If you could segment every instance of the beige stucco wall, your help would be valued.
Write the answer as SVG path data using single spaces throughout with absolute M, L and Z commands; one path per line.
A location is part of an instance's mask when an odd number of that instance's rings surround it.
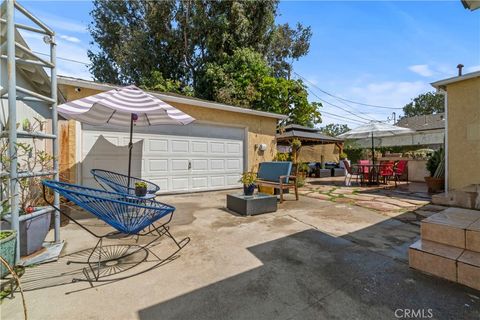
M 275 155 L 276 151 L 276 147 L 275 136 L 277 124 L 277 119 L 267 117 L 213 109 L 173 102 L 168 102 L 172 105 L 195 118 L 198 122 L 211 123 L 215 123 L 220 125 L 233 126 L 247 128 L 248 132 L 248 144 L 247 149 L 248 165 L 244 171 L 256 171 L 258 167 L 258 163 L 264 161 L 271 161 Z M 79 92 L 75 92 L 75 87 L 71 86 L 61 85 L 60 89 L 67 101 L 73 100 L 92 95 L 101 92 L 101 91 L 84 88 Z M 266 144 L 268 149 L 261 151 L 254 147 L 259 144 Z
M 461 188 L 473 184 L 480 184 L 480 172 L 479 168 L 480 158 L 480 78 L 473 78 L 447 85 L 448 121 L 448 188 L 449 190 Z
M 323 161 L 328 162 L 339 162 L 339 148 L 334 144 L 323 144 L 325 145 L 305 146 L 301 146 L 300 151 L 298 158 L 298 162 L 321 162 L 323 155 Z

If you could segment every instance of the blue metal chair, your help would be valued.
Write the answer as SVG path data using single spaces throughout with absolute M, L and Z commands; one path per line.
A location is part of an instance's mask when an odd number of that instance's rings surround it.
M 95 281 L 99 281 L 101 265 L 113 260 L 117 260 L 133 253 L 131 252 L 123 256 L 108 260 L 102 259 L 102 242 L 105 237 L 120 234 L 139 236 L 143 236 L 156 233 L 156 237 L 138 250 L 143 249 L 148 250 L 148 246 L 158 240 L 161 236 L 165 235 L 172 239 L 178 248 L 169 258 L 185 246 L 190 240 L 188 237 L 178 241 L 172 236 L 168 229 L 167 224 L 171 221 L 175 207 L 150 199 L 145 199 L 121 193 L 110 192 L 68 183 L 49 180 L 42 181 L 44 197 L 46 202 L 90 234 L 99 239 L 86 262 L 71 262 L 74 263 L 87 263 L 92 271 Z M 53 205 L 52 201 L 48 200 L 46 187 L 56 192 L 61 196 L 82 208 L 115 229 L 115 231 L 100 235 L 92 231 L 70 215 L 70 213 Z M 97 250 L 99 259 L 92 263 L 92 257 Z M 85 268 L 83 273 L 87 276 L 87 281 L 92 281 Z M 161 262 L 168 259 L 161 259 L 153 253 Z M 164 217 L 163 223 L 158 221 Z M 97 267 L 95 271 L 94 267 L 95 263 Z
M 135 195 L 135 182 L 142 182 L 146 183 L 147 187 L 147 194 L 154 194 L 160 190 L 160 187 L 154 183 L 146 180 L 134 177 L 130 177 L 130 183 L 127 187 L 128 181 L 128 176 L 126 175 L 110 171 L 99 169 L 91 169 L 91 173 L 100 186 L 107 191 L 112 191 L 131 195 Z

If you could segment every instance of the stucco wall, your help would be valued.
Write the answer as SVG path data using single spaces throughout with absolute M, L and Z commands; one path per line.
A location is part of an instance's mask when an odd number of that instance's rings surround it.
M 271 161 L 275 155 L 276 151 L 275 133 L 276 133 L 277 120 L 273 118 L 239 113 L 227 111 L 217 110 L 173 102 L 168 102 L 173 106 L 194 117 L 197 121 L 205 123 L 215 123 L 223 125 L 247 128 L 248 132 L 248 144 L 247 148 L 248 166 L 244 169 L 247 171 L 256 171 L 259 162 L 266 161 Z M 76 92 L 74 87 L 63 85 L 59 87 L 65 98 L 69 101 L 92 95 L 102 91 L 82 88 L 80 92 Z M 261 151 L 254 147 L 259 144 L 267 144 L 267 151 Z
M 473 184 L 480 184 L 480 171 L 478 167 L 480 160 L 480 78 L 474 78 L 454 83 L 447 85 L 448 107 L 448 190 L 461 188 Z

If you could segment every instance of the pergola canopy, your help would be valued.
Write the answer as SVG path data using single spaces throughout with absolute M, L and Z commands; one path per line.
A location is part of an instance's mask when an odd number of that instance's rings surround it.
M 293 139 L 297 139 L 301 141 L 303 146 L 304 145 L 335 144 L 343 144 L 343 139 L 333 137 L 320 133 L 318 129 L 306 127 L 298 125 L 289 125 L 285 127 L 285 131 L 281 132 L 276 135 L 277 145 L 289 145 Z

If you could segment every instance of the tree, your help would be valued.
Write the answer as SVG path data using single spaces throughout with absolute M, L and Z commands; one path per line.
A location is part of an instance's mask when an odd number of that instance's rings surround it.
M 88 26 L 97 49 L 87 52 L 92 63 L 90 70 L 97 81 L 121 84 L 137 83 L 147 89 L 179 93 L 253 109 L 276 112 L 288 115 L 289 121 L 311 126 L 321 121 L 318 109 L 322 104 L 309 102 L 305 85 L 300 81 L 289 80 L 293 62 L 308 53 L 311 34 L 310 28 L 297 24 L 294 29 L 287 24 L 275 25 L 275 19 L 279 0 L 245 1 L 192 0 L 137 1 L 123 0 L 94 0 L 94 7 L 91 13 L 93 22 Z
M 324 127 L 321 128 L 320 131 L 321 132 L 329 136 L 335 137 L 346 132 L 350 130 L 350 129 L 347 124 L 329 124 Z
M 199 79 L 203 78 L 206 64 L 222 61 L 227 56 L 231 56 L 235 50 L 242 48 L 250 48 L 267 58 L 277 75 L 287 75 L 291 70 L 291 63 L 308 52 L 311 30 L 298 23 L 294 30 L 287 24 L 276 26 L 275 22 L 278 0 L 250 1 L 180 0 L 149 1 L 145 0 L 132 1 L 126 0 L 110 1 L 106 0 L 95 0 L 91 14 L 92 22 L 89 29 L 97 48 L 88 52 L 92 65 L 90 69 L 96 80 L 122 84 L 135 83 L 149 76 L 152 71 L 159 71 L 165 79 L 176 79 L 184 85 L 192 85 L 196 91 L 201 93 L 203 88 L 197 88 L 196 84 Z
M 312 35 L 310 27 L 305 27 L 298 23 L 296 29 L 292 29 L 288 24 L 279 25 L 275 27 L 269 49 L 267 58 L 270 64 L 274 69 L 275 75 L 279 77 L 285 77 L 290 79 L 293 62 L 308 53 L 310 44 L 310 40 Z
M 308 93 L 305 86 L 301 80 L 290 80 L 283 78 L 274 77 L 274 69 L 270 67 L 260 54 L 250 49 L 239 49 L 231 56 L 226 58 L 222 64 L 208 64 L 205 79 L 206 87 L 211 89 L 207 96 L 210 99 L 224 103 L 236 105 L 258 110 L 284 114 L 288 116 L 286 123 L 294 123 L 313 127 L 314 124 L 321 122 L 321 118 L 319 110 L 322 104 L 308 101 Z
M 419 95 L 415 98 L 403 108 L 405 118 L 406 117 L 410 117 L 422 115 L 427 115 L 436 113 L 440 113 L 444 112 L 444 106 L 445 100 L 443 95 L 433 92 L 427 92 Z

